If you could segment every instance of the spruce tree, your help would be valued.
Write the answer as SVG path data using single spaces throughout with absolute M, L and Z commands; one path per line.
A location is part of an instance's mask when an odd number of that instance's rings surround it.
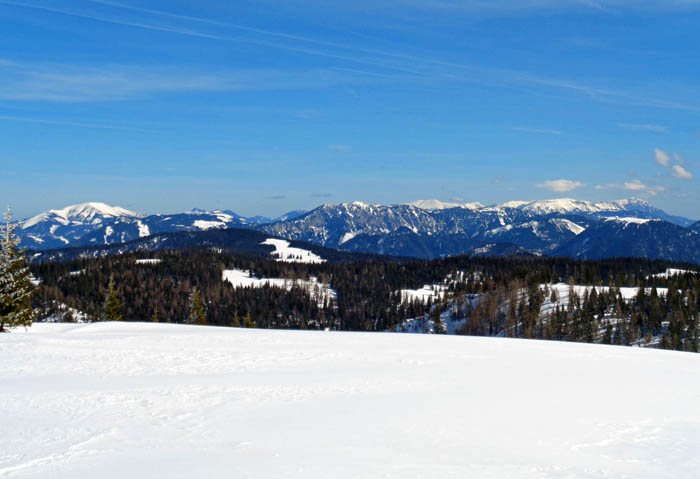
M 232 327 L 239 327 L 241 326 L 239 314 L 237 309 L 234 313 L 234 315 L 230 325 Z
M 190 308 L 189 312 L 188 323 L 193 324 L 200 325 L 204 325 L 208 324 L 204 303 L 201 294 L 198 289 L 199 288 L 194 287 L 190 296 Z
M 447 334 L 446 324 L 442 321 L 439 307 L 435 306 L 432 314 L 433 318 L 433 330 L 434 334 Z
M 107 292 L 104 304 L 104 316 L 107 321 L 123 321 L 122 310 L 122 304 L 117 294 L 115 282 L 113 277 L 110 277 L 110 281 L 108 285 L 108 292 Z
M 248 312 L 245 318 L 243 326 L 246 328 L 255 328 L 257 327 L 256 323 L 252 318 L 250 312 Z
M 154 310 L 153 314 L 151 317 L 151 322 L 156 323 L 160 322 L 159 321 L 159 311 L 157 305 Z
M 31 305 L 31 298 L 33 291 L 29 271 L 22 251 L 17 249 L 20 241 L 14 234 L 14 227 L 11 223 L 12 216 L 10 208 L 8 207 L 4 234 L 1 241 L 0 256 L 0 333 L 12 327 L 23 326 L 30 326 L 37 315 Z

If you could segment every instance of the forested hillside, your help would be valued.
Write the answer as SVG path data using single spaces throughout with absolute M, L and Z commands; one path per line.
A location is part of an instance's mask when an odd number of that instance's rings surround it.
M 32 271 L 38 285 L 34 301 L 44 318 L 101 320 L 106 318 L 104 305 L 111 279 L 125 320 L 277 328 L 370 331 L 400 330 L 409 320 L 449 319 L 457 321 L 456 334 L 467 334 L 643 345 L 698 351 L 698 312 L 700 308 L 700 277 L 683 264 L 677 274 L 666 274 L 669 263 L 636 259 L 589 261 L 536 257 L 500 258 L 459 256 L 437 260 L 394 261 L 375 258 L 346 263 L 301 264 L 272 261 L 255 257 L 205 251 L 184 250 L 110 256 L 103 258 L 32 264 Z M 195 320 L 192 304 L 195 289 L 204 306 L 204 317 Z M 417 296 L 412 291 L 426 286 L 442 293 Z M 226 272 L 233 272 L 247 283 L 224 280 Z

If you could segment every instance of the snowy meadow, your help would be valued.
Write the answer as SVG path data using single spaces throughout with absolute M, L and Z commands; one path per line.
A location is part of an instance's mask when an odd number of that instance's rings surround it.
M 700 356 L 688 353 L 623 347 L 511 339 L 373 333 L 279 331 L 158 324 L 104 322 L 88 324 L 40 324 L 2 336 L 0 344 L 0 426 L 5 445 L 0 450 L 0 477 L 105 478 L 139 477 L 364 478 L 394 477 L 399 478 L 695 478 L 700 464 Z

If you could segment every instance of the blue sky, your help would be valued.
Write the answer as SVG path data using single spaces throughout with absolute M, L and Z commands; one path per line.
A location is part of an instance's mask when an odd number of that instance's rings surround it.
M 0 0 L 0 204 L 11 203 L 18 217 L 73 203 L 99 200 L 143 212 L 175 212 L 195 207 L 231 209 L 245 215 L 276 215 L 288 210 L 346 201 L 397 203 L 427 198 L 488 203 L 562 197 L 596 200 L 641 197 L 673 213 L 700 219 L 700 0 L 657 1 L 481 0 L 384 0 L 341 2 L 314 0 L 217 2 L 106 0 Z

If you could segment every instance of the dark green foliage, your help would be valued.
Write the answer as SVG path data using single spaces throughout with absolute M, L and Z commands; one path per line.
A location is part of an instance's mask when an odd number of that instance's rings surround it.
M 104 318 L 108 321 L 119 321 L 123 320 L 122 309 L 122 305 L 117 293 L 114 278 L 110 277 L 108 288 L 104 304 Z
M 32 307 L 31 300 L 34 290 L 31 285 L 30 272 L 22 251 L 18 250 L 19 240 L 15 235 L 11 212 L 8 206 L 4 233 L 0 239 L 0 332 L 19 326 L 30 326 L 37 315 Z
M 135 260 L 145 254 L 130 253 L 95 259 L 78 259 L 64 263 L 51 262 L 32 264 L 32 273 L 42 281 L 33 303 L 50 311 L 54 304 L 64 303 L 86 313 L 93 319 L 102 317 L 105 287 L 110 277 L 114 279 L 113 287 L 122 303 L 122 314 L 126 321 L 159 321 L 263 328 L 380 331 L 392 330 L 409 318 L 427 318 L 431 312 L 448 312 L 451 318 L 461 321 L 460 334 L 501 336 L 621 344 L 644 344 L 667 335 L 664 346 L 689 351 L 698 351 L 698 311 L 700 307 L 700 276 L 690 274 L 665 279 L 650 276 L 671 267 L 689 268 L 683 265 L 637 259 L 617 259 L 598 261 L 579 261 L 557 258 L 495 258 L 459 256 L 429 261 L 423 260 L 402 261 L 371 258 L 348 263 L 298 264 L 210 251 L 183 250 L 148 253 L 162 262 L 151 264 L 137 264 Z M 222 280 L 222 270 L 235 268 L 248 270 L 259 278 L 309 279 L 310 275 L 331 286 L 337 293 L 337 299 L 319 302 L 300 287 L 236 288 Z M 459 272 L 464 274 L 447 288 L 448 299 L 456 299 L 451 310 L 445 302 L 437 305 L 401 301 L 400 290 L 438 282 Z M 539 286 L 551 282 L 610 286 L 609 291 L 600 288 L 582 296 L 573 294 L 568 308 L 558 306 L 545 316 L 540 314 L 541 304 L 557 296 Z M 617 288 L 644 286 L 632 301 L 623 301 Z M 654 286 L 669 288 L 672 292 L 666 297 L 655 292 Z M 482 298 L 473 307 L 467 297 Z
M 189 312 L 187 321 L 189 324 L 204 325 L 208 324 L 204 303 L 201 295 L 197 287 L 194 287 L 191 293 L 190 298 Z

